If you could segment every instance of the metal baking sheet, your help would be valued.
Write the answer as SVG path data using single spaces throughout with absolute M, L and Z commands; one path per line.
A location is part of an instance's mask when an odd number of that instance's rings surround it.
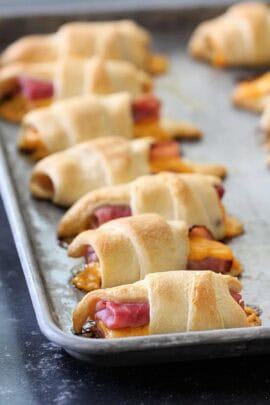
M 60 345 L 73 356 L 96 364 L 113 365 L 125 365 L 238 355 L 270 351 L 270 267 L 270 250 L 268 239 L 270 232 L 270 173 L 265 166 L 261 135 L 258 129 L 258 116 L 234 109 L 230 103 L 230 95 L 238 78 L 248 72 L 237 70 L 226 71 L 215 70 L 188 57 L 186 50 L 187 41 L 192 31 L 199 21 L 220 13 L 224 9 L 205 6 L 201 8 L 184 7 L 167 10 L 138 11 L 120 14 L 89 12 L 89 19 L 109 19 L 129 16 L 137 20 L 152 31 L 156 50 L 165 52 L 170 59 L 171 67 L 169 73 L 157 79 L 157 93 L 163 101 L 165 115 L 192 121 L 204 130 L 205 137 L 201 142 L 184 144 L 183 148 L 187 156 L 199 162 L 208 161 L 223 163 L 228 166 L 229 175 L 225 183 L 226 190 L 225 203 L 230 212 L 242 220 L 245 225 L 246 233 L 230 243 L 246 270 L 242 278 L 246 303 L 258 305 L 262 311 L 263 327 L 205 332 L 199 332 L 110 340 L 81 338 L 71 333 L 71 313 L 78 299 L 78 294 L 69 282 L 72 267 L 76 264 L 75 260 L 66 257 L 66 252 L 56 244 L 55 227 L 64 211 L 48 203 L 32 199 L 28 190 L 28 183 L 33 163 L 16 151 L 16 141 L 18 126 L 0 122 L 1 157 L 0 162 L 0 179 L 3 198 L 40 328 L 47 338 Z M 11 41 L 17 36 L 37 30 L 37 21 L 43 32 L 55 30 L 62 22 L 74 19 L 72 15 L 38 16 L 34 21 L 29 16 L 11 17 L 0 21 L 0 38 Z M 18 18 L 22 24 L 16 25 Z M 19 25 L 20 30 L 13 29 Z

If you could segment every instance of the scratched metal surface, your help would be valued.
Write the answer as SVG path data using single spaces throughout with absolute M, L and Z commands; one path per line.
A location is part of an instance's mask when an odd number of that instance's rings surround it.
M 187 40 L 198 21 L 218 11 L 210 9 L 167 12 L 163 15 L 163 19 L 157 14 L 136 15 L 139 21 L 150 27 L 154 35 L 155 49 L 164 52 L 168 55 L 171 65 L 170 71 L 165 75 L 157 79 L 156 91 L 163 101 L 164 115 L 174 118 L 188 120 L 198 125 L 203 131 L 206 137 L 200 142 L 183 145 L 186 156 L 200 162 L 217 162 L 226 164 L 230 173 L 225 183 L 226 189 L 225 204 L 230 212 L 242 220 L 245 225 L 245 234 L 230 243 L 246 270 L 242 279 L 244 286 L 244 296 L 247 303 L 258 305 L 262 311 L 262 319 L 264 326 L 270 326 L 270 301 L 269 297 L 270 285 L 270 249 L 268 240 L 270 233 L 270 174 L 265 165 L 262 144 L 262 137 L 258 130 L 258 116 L 234 109 L 230 103 L 230 95 L 238 77 L 246 72 L 237 70 L 231 71 L 214 70 L 210 66 L 193 61 L 186 53 Z M 28 190 L 28 182 L 33 165 L 26 157 L 19 154 L 16 149 L 17 126 L 1 122 L 0 131 L 3 154 L 1 165 L 1 180 L 3 188 L 3 196 L 30 288 L 39 323 L 43 332 L 77 356 L 89 359 L 85 353 L 91 352 L 93 343 L 88 341 L 73 337 L 70 330 L 71 322 L 71 313 L 78 299 L 78 294 L 69 283 L 72 267 L 78 262 L 66 257 L 65 251 L 57 245 L 55 233 L 56 225 L 64 211 L 48 203 L 33 200 Z M 135 338 L 129 340 L 129 350 L 151 349 L 151 341 L 155 348 L 165 342 L 166 346 L 188 344 L 190 334 L 183 334 L 183 339 L 179 336 L 175 339 L 166 337 L 156 338 Z M 237 331 L 218 334 L 205 333 L 205 338 L 217 343 L 232 336 L 238 343 L 252 340 L 256 333 L 256 338 L 270 337 L 270 328 L 261 328 L 261 336 L 256 332 L 249 330 L 237 334 Z M 48 312 L 56 326 L 64 333 L 61 338 L 54 339 L 51 333 L 46 331 L 46 320 L 42 319 L 41 310 Z M 22 225 L 30 241 L 29 250 L 20 232 L 16 232 L 16 208 L 22 216 Z M 97 348 L 101 347 L 104 355 L 110 351 L 118 352 L 117 343 L 99 342 Z M 55 21 L 50 16 L 48 31 L 62 21 L 59 16 Z M 49 306 L 44 309 L 38 308 L 39 293 Z M 193 334 L 198 345 L 203 334 Z M 46 19 L 43 19 L 42 31 L 46 31 Z M 12 201 L 15 197 L 18 207 L 13 207 Z M 34 265 L 29 264 L 29 256 L 34 260 Z M 236 349 L 235 353 L 227 351 L 227 355 L 238 354 Z M 67 336 L 73 343 L 69 345 L 66 340 Z M 35 291 L 35 285 L 40 287 L 40 291 Z M 214 350 L 212 356 L 221 354 Z M 146 361 L 139 356 L 136 361 Z M 149 361 L 157 361 L 151 355 Z M 25 250 L 27 258 L 22 258 Z

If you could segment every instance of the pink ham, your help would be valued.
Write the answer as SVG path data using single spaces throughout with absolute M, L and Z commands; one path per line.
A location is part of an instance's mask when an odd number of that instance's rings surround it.
M 159 118 L 160 112 L 161 103 L 160 102 L 155 96 L 151 95 L 145 95 L 135 99 L 132 104 L 132 113 L 134 122 L 137 123 L 146 120 L 154 120 Z
M 19 82 L 20 90 L 24 97 L 28 100 L 32 101 L 45 98 L 50 98 L 52 97 L 54 92 L 53 85 L 51 82 L 47 81 L 30 78 L 23 76 L 19 78 Z
M 173 140 L 165 140 L 167 141 L 156 142 L 151 145 L 150 152 L 150 160 L 170 157 L 175 158 L 173 157 L 178 157 L 181 155 L 181 151 L 180 144 L 177 142 Z
M 133 327 L 138 327 L 143 326 L 149 324 L 150 315 L 149 304 L 148 302 L 141 302 L 119 303 L 114 302 L 110 301 L 101 301 L 103 300 L 97 302 L 95 310 L 95 319 L 100 320 L 110 329 L 119 329 Z
M 229 272 L 232 266 L 232 260 L 225 260 L 213 257 L 209 257 L 201 260 L 189 260 L 188 263 L 187 268 L 190 270 L 211 270 L 214 272 L 218 273 L 222 273 L 224 274 Z
M 215 185 L 215 188 L 220 199 L 222 199 L 224 195 L 225 191 L 224 187 L 221 185 Z
M 85 257 L 85 262 L 88 263 L 98 262 L 99 261 L 98 257 L 96 253 L 92 247 L 92 246 L 88 245 L 86 250 Z
M 93 213 L 92 221 L 92 228 L 97 227 L 98 227 L 104 223 L 108 222 L 108 221 L 122 217 L 127 217 L 132 215 L 131 208 L 127 205 L 103 205 L 103 206 L 96 208 Z
M 210 240 L 215 240 L 211 232 L 206 226 L 202 225 L 193 225 L 189 230 L 189 237 L 199 237 Z
M 232 296 L 239 305 L 244 309 L 245 304 L 244 303 L 243 298 L 242 300 L 242 295 L 240 293 L 230 290 L 230 292 Z

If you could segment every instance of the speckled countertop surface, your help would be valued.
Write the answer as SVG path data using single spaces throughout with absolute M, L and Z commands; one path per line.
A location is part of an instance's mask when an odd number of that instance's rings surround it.
M 28 405 L 37 404 L 55 404 L 64 405 L 85 403 L 90 404 L 155 404 L 159 403 L 196 404 L 258 404 L 270 402 L 270 356 L 185 363 L 127 368 L 97 368 L 73 359 L 61 349 L 47 341 L 40 333 L 37 325 L 21 268 L 3 208 L 1 203 L 0 210 L 0 312 L 1 319 L 0 338 L 0 404 Z

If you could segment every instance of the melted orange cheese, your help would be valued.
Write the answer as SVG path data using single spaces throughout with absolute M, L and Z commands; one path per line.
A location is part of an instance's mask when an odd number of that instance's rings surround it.
M 84 270 L 83 270 L 76 275 L 72 280 L 72 282 L 77 288 L 82 290 L 88 292 L 98 289 L 101 287 L 101 279 L 100 274 L 99 265 L 100 264 L 96 263 L 94 264 L 90 264 L 85 266 Z
M 182 161 L 179 157 L 164 157 L 160 158 L 157 158 L 150 161 L 151 172 L 154 173 L 158 173 L 162 171 L 170 171 L 178 173 L 191 173 L 193 172 L 193 168 L 187 164 L 188 163 Z
M 214 240 L 210 240 L 202 237 L 197 236 L 189 237 L 190 243 L 190 247 L 189 260 L 200 260 L 204 259 L 208 257 L 213 257 L 224 260 L 233 260 L 233 255 L 232 251 L 230 247 L 220 242 Z
M 230 238 L 238 236 L 242 234 L 243 232 L 243 226 L 240 221 L 233 217 L 232 217 L 225 215 L 224 223 L 225 225 L 225 236 L 228 238 Z
M 205 259 L 209 257 L 213 257 L 219 259 L 228 261 L 232 261 L 232 266 L 230 271 L 230 275 L 237 276 L 242 272 L 242 268 L 238 260 L 234 258 L 233 253 L 230 247 L 220 242 L 214 240 L 210 240 L 202 237 L 197 236 L 189 237 L 190 245 L 189 260 L 201 260 Z
M 113 330 L 106 327 L 104 323 L 102 321 L 98 321 L 97 324 L 98 329 L 101 330 L 104 335 L 105 338 L 119 338 L 137 336 L 144 336 L 149 335 L 149 325 L 145 325 L 140 327 L 132 328 L 127 328 L 117 329 Z
M 237 92 L 239 92 L 239 97 L 240 95 L 247 98 L 255 98 L 269 96 L 270 90 L 270 73 L 268 72 L 262 76 L 250 82 L 246 82 L 240 83 L 240 84 L 237 89 Z
M 250 307 L 245 306 L 245 308 L 244 309 L 248 319 L 248 322 L 249 326 L 260 326 L 262 322 L 261 321 L 260 317 L 259 317 L 254 309 Z
M 25 114 L 31 110 L 37 108 L 42 107 L 46 107 L 52 103 L 52 99 L 48 98 L 32 101 L 30 101 L 23 97 L 21 93 L 16 94 L 8 100 L 4 100 L 0 105 L 0 116 L 5 119 L 14 122 L 20 122 Z
M 167 139 L 171 139 L 171 138 L 164 129 L 160 126 L 159 121 L 160 120 L 154 120 L 150 119 L 152 120 L 143 120 L 142 122 L 134 123 L 133 130 L 133 136 L 137 138 L 148 137 L 150 136 L 156 139 L 160 139 L 162 140 Z
M 154 75 L 158 75 L 163 73 L 167 71 L 168 67 L 168 60 L 165 56 L 158 54 L 154 54 L 149 57 L 147 61 L 147 65 L 146 68 L 149 73 Z
M 225 231 L 225 237 L 228 238 L 232 238 L 241 235 L 243 232 L 243 226 L 239 220 L 233 217 L 227 215 L 225 208 L 221 202 L 220 201 L 221 212 L 222 210 L 222 215 L 224 223 Z

